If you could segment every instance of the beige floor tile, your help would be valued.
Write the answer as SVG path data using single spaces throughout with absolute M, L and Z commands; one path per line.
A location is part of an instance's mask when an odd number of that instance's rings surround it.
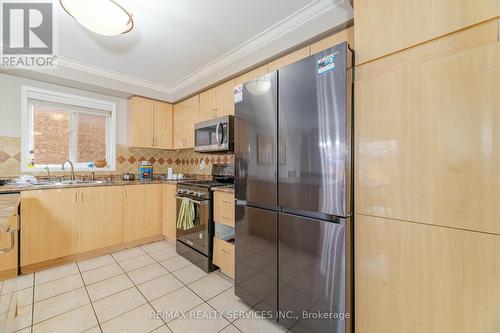
M 160 261 L 166 260 L 166 259 L 174 257 L 178 255 L 175 248 L 173 247 L 169 247 L 167 248 L 166 248 L 149 253 L 149 255 L 153 257 L 155 260 Z
M 101 330 L 99 326 L 96 326 L 88 330 L 84 331 L 84 333 L 101 333 Z
M 205 333 L 218 332 L 230 324 L 228 321 L 221 316 L 207 304 L 205 303 L 191 310 L 186 314 L 187 318 L 178 318 L 166 324 L 174 333 L 196 333 L 201 332 Z
M 104 333 L 144 333 L 149 332 L 164 325 L 163 321 L 159 319 L 151 318 L 151 313 L 153 309 L 148 303 L 140 307 L 133 310 L 111 320 L 101 325 L 101 327 Z
M 27 288 L 15 292 L 10 294 L 3 295 L 0 299 L 0 314 L 7 312 L 10 310 L 15 309 L 16 304 L 14 300 L 16 297 L 18 306 L 23 307 L 21 306 L 26 306 L 33 303 L 33 288 Z
M 31 327 L 26 327 L 28 328 L 25 328 L 21 330 L 16 331 L 15 333 L 31 333 Z
M 184 286 L 183 284 L 170 274 L 167 274 L 152 280 L 144 283 L 137 286 L 142 293 L 148 300 L 152 300 L 160 297 Z
M 165 325 L 151 332 L 152 333 L 171 333 L 171 330 Z
M 225 318 L 232 322 L 240 317 L 240 315 L 248 311 L 250 307 L 244 303 L 239 297 L 234 294 L 234 286 L 208 301 L 211 306 L 223 314 Z
M 88 285 L 119 275 L 124 274 L 124 272 L 119 265 L 115 263 L 115 264 L 110 265 L 102 267 L 85 272 L 81 273 L 85 284 Z
M 83 332 L 98 325 L 95 315 L 90 304 L 78 308 L 37 324 L 33 326 L 33 333 L 76 333 Z
M 68 264 L 48 269 L 35 273 L 35 285 L 39 285 L 45 283 L 65 277 L 76 274 L 80 273 L 76 264 L 75 263 Z
M 13 292 L 28 288 L 33 287 L 34 275 L 32 272 L 31 274 L 19 276 L 15 278 L 3 281 L 0 292 L 1 295 L 9 294 Z
M 5 322 L 7 316 L 12 319 L 15 315 L 15 309 L 10 310 L 6 313 L 0 314 L 0 329 L 5 328 L 5 332 L 13 331 L 17 331 L 31 326 L 32 322 L 32 304 L 19 308 L 18 313 L 13 322 Z
M 91 285 L 87 286 L 87 290 L 92 301 L 93 302 L 129 288 L 133 287 L 132 281 L 124 274 L 110 278 L 106 280 L 101 281 Z
M 135 308 L 147 302 L 146 300 L 137 289 L 136 287 L 131 287 L 133 288 L 128 289 L 95 302 L 93 304 L 95 312 L 100 323 L 103 323 L 118 316 Z
M 233 325 L 243 332 L 248 333 L 277 333 L 286 332 L 286 329 L 276 323 L 272 322 L 270 319 L 262 318 L 262 316 L 255 313 L 255 312 L 251 310 L 247 312 L 247 313 L 245 318 L 241 318 L 233 322 Z
M 80 274 L 73 275 L 55 280 L 39 285 L 35 286 L 35 293 L 34 297 L 36 302 L 52 297 L 59 295 L 78 288 L 84 287 L 83 281 Z
M 131 279 L 135 284 L 139 284 L 153 279 L 169 273 L 168 271 L 159 264 L 155 262 L 155 264 L 143 267 L 133 271 L 128 272 L 128 274 Z
M 178 314 L 184 311 L 186 311 L 198 306 L 203 303 L 203 300 L 188 288 L 184 287 L 161 297 L 151 302 L 151 304 L 156 311 L 160 311 L 163 319 L 167 322 L 175 319 L 176 313 Z
M 41 301 L 34 304 L 33 321 L 35 324 L 40 322 L 59 315 L 63 313 L 77 308 L 90 303 L 87 293 L 84 287 L 79 289 L 76 289 L 67 293 L 60 295 Z
M 153 252 L 167 248 L 171 248 L 172 246 L 168 243 L 165 241 L 159 241 L 157 242 L 151 243 L 140 246 L 145 252 L 149 253 Z
M 146 266 L 151 265 L 155 263 L 155 260 L 148 255 L 145 254 L 131 259 L 122 261 L 119 263 L 123 270 L 127 272 Z
M 168 271 L 173 272 L 182 268 L 183 268 L 193 264 L 192 263 L 183 257 L 179 255 L 176 256 L 160 262 L 161 265 L 168 270 Z
M 138 247 L 134 247 L 136 248 L 132 248 L 113 253 L 112 256 L 118 261 L 122 261 L 126 260 L 143 255 L 146 253 L 141 249 Z
M 77 262 L 77 264 L 81 272 L 89 271 L 90 270 L 101 267 L 109 265 L 116 263 L 114 259 L 111 255 L 107 254 L 109 255 L 105 255 L 97 257 L 82 261 Z
M 221 331 L 219 332 L 222 333 L 240 333 L 242 332 L 235 327 L 236 326 L 230 325 L 228 326 Z
M 200 279 L 208 275 L 208 274 L 196 266 L 192 265 L 191 265 L 184 268 L 178 270 L 172 273 L 174 275 L 185 284 L 188 284 Z
M 207 300 L 228 289 L 234 285 L 229 282 L 216 274 L 212 273 L 188 285 L 190 289 L 191 289 L 201 297 L 205 300 Z

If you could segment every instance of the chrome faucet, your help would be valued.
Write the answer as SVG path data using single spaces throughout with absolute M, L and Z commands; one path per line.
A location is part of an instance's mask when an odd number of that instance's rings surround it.
M 48 166 L 46 166 L 45 169 L 47 171 L 48 177 L 48 181 L 51 182 L 51 175 L 50 170 Z
M 74 165 L 73 164 L 70 160 L 66 160 L 63 164 L 62 163 L 61 170 L 63 170 L 64 172 L 66 163 L 69 163 L 71 167 L 71 180 L 74 181 L 75 181 Z

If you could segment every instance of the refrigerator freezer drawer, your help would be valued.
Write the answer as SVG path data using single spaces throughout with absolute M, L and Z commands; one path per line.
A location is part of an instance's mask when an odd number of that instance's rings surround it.
M 280 324 L 294 332 L 319 332 L 342 333 L 349 332 L 350 321 L 335 319 L 309 319 L 302 316 L 302 311 L 327 313 L 333 317 L 350 315 L 350 286 L 351 280 L 350 273 L 350 243 L 349 220 L 341 219 L 339 223 L 322 221 L 285 214 L 279 214 L 279 311 L 284 312 L 291 311 L 299 320 L 284 318 L 279 319 Z

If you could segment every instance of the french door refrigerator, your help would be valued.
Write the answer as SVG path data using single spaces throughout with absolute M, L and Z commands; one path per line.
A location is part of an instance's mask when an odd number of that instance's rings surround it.
M 294 332 L 350 332 L 352 328 L 352 280 L 352 178 L 352 53 L 347 43 L 343 43 L 235 88 L 235 194 L 236 198 L 235 277 L 235 292 L 243 301 L 279 323 Z

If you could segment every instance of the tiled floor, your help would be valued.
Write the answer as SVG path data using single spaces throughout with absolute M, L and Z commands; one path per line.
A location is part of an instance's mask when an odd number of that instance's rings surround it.
M 76 263 L 53 268 L 0 283 L 1 294 L 17 293 L 20 304 L 19 315 L 15 322 L 15 331 L 22 333 L 61 333 L 84 332 L 92 333 L 105 332 L 129 333 L 198 332 L 221 332 L 225 333 L 240 332 L 285 332 L 282 328 L 264 319 L 253 318 L 251 309 L 235 296 L 232 281 L 218 272 L 207 274 L 176 253 L 174 246 L 166 241 L 157 242 Z M 0 328 L 10 305 L 0 303 Z M 242 314 L 238 319 L 237 312 Z

